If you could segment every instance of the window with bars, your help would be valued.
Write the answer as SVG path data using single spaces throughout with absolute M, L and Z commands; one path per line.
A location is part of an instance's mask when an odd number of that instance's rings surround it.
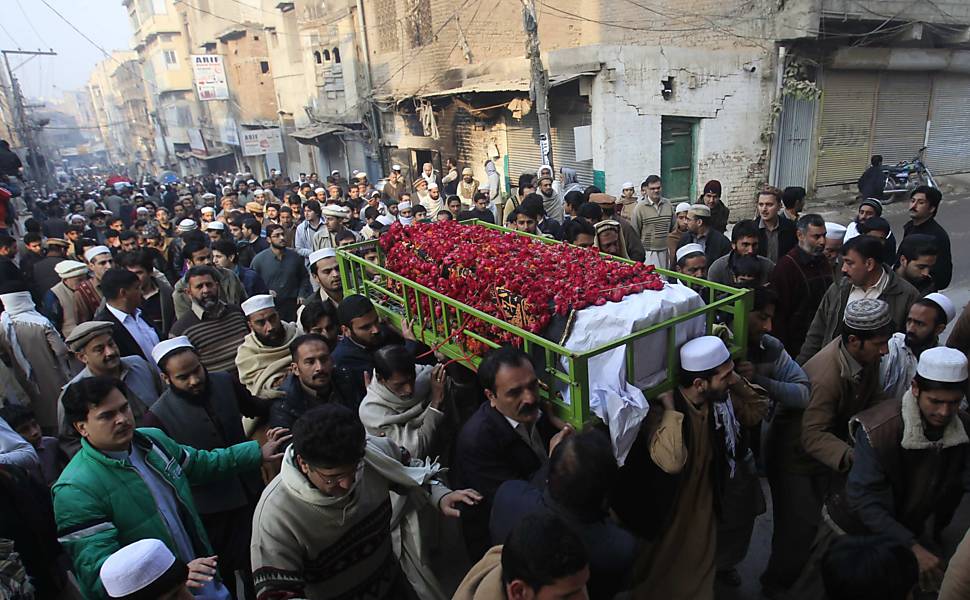
M 397 6 L 397 0 L 375 0 L 376 7 L 377 21 L 378 45 L 381 52 L 387 52 L 399 50 L 400 44 L 398 29 Z

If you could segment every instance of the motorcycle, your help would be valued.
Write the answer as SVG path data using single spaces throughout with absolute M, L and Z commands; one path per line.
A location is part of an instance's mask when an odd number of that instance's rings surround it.
M 923 146 L 915 157 L 908 161 L 902 161 L 893 166 L 883 167 L 883 172 L 886 176 L 884 190 L 885 202 L 888 203 L 900 198 L 904 199 L 908 197 L 912 190 L 921 185 L 937 188 L 937 184 L 930 170 L 924 162 L 924 155 L 927 147 Z

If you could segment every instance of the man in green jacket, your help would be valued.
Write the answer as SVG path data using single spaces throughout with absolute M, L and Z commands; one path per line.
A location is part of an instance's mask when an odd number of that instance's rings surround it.
M 229 598 L 229 593 L 216 576 L 216 561 L 190 491 L 191 486 L 227 478 L 256 469 L 263 463 L 282 459 L 281 448 L 291 439 L 286 429 L 271 429 L 267 434 L 267 443 L 261 447 L 255 442 L 245 442 L 221 449 L 205 451 L 178 444 L 159 430 L 148 428 L 137 429 L 120 381 L 107 377 L 93 377 L 80 380 L 68 387 L 63 398 L 65 416 L 82 437 L 81 449 L 69 463 L 52 489 L 59 540 L 72 558 L 74 570 L 86 599 L 107 598 L 99 577 L 100 566 L 116 550 L 137 540 L 149 538 L 161 539 L 189 568 L 188 584 L 197 598 L 216 599 Z

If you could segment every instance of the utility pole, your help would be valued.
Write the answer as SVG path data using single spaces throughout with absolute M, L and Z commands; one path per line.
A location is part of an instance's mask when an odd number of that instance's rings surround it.
M 33 135 L 33 127 L 29 122 L 26 105 L 18 81 L 14 76 L 9 60 L 9 55 L 46 56 L 57 56 L 55 51 L 0 50 L 3 56 L 10 84 L 15 124 L 21 142 L 28 152 L 28 162 L 35 170 L 34 178 L 39 181 L 46 178 L 45 169 L 41 169 L 40 163 L 41 156 Z
M 548 109 L 548 92 L 549 88 L 548 75 L 542 64 L 541 58 L 535 0 L 521 0 L 523 7 L 523 23 L 525 32 L 528 36 L 527 49 L 527 55 L 530 59 L 531 75 L 530 80 L 530 98 L 535 106 L 539 127 L 539 143 L 541 163 L 553 167 L 553 158 L 551 148 L 551 132 L 550 117 Z

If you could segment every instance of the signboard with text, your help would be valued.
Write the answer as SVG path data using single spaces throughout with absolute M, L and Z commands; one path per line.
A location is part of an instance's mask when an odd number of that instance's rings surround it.
M 229 100 L 229 94 L 224 65 L 221 55 L 191 55 L 193 70 L 193 75 L 198 95 L 200 101 L 221 100 Z
M 240 131 L 240 143 L 243 156 L 250 156 L 265 155 L 269 153 L 279 153 L 283 152 L 283 145 L 279 128 L 271 128 L 267 129 L 244 130 Z

